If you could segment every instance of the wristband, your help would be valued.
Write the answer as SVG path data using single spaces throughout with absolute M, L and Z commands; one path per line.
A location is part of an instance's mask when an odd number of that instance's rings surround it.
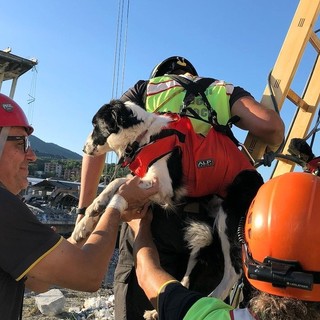
M 76 210 L 76 214 L 80 214 L 84 215 L 87 208 L 88 207 L 84 207 L 80 208 L 77 208 Z
M 128 207 L 128 203 L 124 197 L 123 197 L 119 194 L 115 194 L 112 198 L 107 206 L 113 208 L 117 210 L 121 213 L 127 209 Z

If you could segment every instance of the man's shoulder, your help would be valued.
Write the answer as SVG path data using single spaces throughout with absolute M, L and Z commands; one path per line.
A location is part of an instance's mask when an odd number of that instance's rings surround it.
M 135 85 L 129 89 L 121 96 L 120 100 L 124 102 L 129 101 L 131 101 L 143 107 L 144 105 L 144 96 L 146 91 L 147 85 L 149 80 L 138 80 Z

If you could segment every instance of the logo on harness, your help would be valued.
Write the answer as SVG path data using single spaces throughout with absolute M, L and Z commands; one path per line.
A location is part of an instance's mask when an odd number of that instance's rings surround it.
M 214 164 L 214 163 L 213 159 L 207 159 L 203 160 L 198 160 L 197 163 L 197 168 L 199 169 L 208 167 L 212 167 Z

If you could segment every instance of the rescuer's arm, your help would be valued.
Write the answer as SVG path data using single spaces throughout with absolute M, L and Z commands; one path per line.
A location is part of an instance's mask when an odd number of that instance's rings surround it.
M 86 154 L 83 154 L 82 166 L 81 171 L 81 183 L 79 199 L 78 208 L 85 208 L 89 206 L 95 198 L 97 196 L 97 192 L 98 186 L 100 179 L 105 163 L 105 159 L 106 155 L 105 154 L 93 157 Z M 78 214 L 77 218 L 76 223 L 83 218 L 84 212 L 82 214 Z
M 269 149 L 275 152 L 281 144 L 284 138 L 284 124 L 278 113 L 276 111 L 264 107 L 258 102 L 253 98 L 249 96 L 244 96 L 235 101 L 232 107 L 231 112 L 232 115 L 237 115 L 240 117 L 240 121 L 236 125 L 240 128 L 249 131 L 253 135 L 268 145 Z

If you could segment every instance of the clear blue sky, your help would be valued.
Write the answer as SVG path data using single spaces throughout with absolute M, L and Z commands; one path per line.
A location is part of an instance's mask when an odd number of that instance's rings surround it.
M 91 119 L 98 108 L 112 98 L 113 75 L 119 1 L 87 0 L 37 0 L 23 1 L 2 1 L 0 13 L 0 49 L 11 47 L 12 53 L 27 58 L 38 58 L 37 72 L 30 72 L 21 77 L 18 83 L 15 98 L 24 109 L 35 129 L 35 135 L 46 142 L 52 142 L 82 155 L 82 146 L 91 129 Z M 123 85 L 120 77 L 116 98 L 124 90 L 130 87 L 139 79 L 147 79 L 154 65 L 171 55 L 183 55 L 192 62 L 200 75 L 218 78 L 246 88 L 259 102 L 267 83 L 267 77 L 275 62 L 299 2 L 298 0 L 271 0 L 267 1 L 245 0 L 241 1 L 189 0 L 184 1 L 166 0 L 158 1 L 140 0 L 130 2 L 126 54 L 125 74 Z M 301 78 L 295 85 L 297 92 L 301 93 L 306 80 Z M 29 94 L 35 95 L 35 103 L 28 104 Z M 238 133 L 239 140 L 244 141 L 245 133 Z M 10 93 L 3 84 L 2 93 Z M 289 124 L 284 110 L 283 119 Z M 311 55 L 309 62 L 314 60 Z

